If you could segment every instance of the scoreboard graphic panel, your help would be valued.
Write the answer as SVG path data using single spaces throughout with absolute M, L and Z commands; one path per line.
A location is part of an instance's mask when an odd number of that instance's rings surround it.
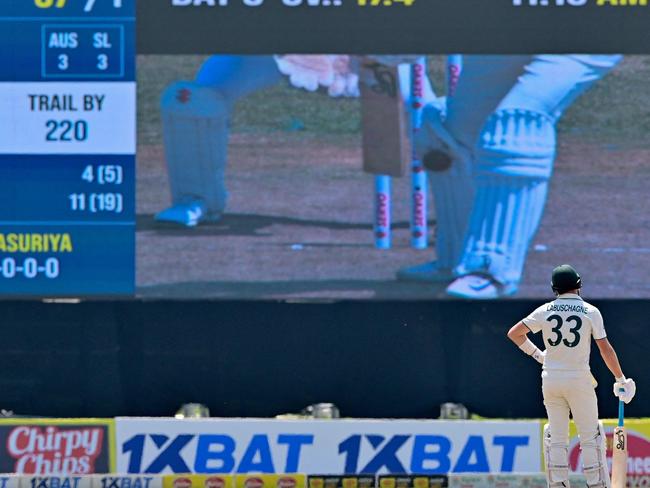
M 3 122 L 0 134 L 0 293 L 4 295 L 68 296 L 89 295 L 130 295 L 134 293 L 136 100 L 135 67 L 135 1 L 121 0 L 12 0 L 0 12 L 0 58 L 0 118 Z

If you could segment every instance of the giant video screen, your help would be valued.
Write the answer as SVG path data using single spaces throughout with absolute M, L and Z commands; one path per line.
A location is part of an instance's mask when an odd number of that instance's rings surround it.
M 200 298 L 428 299 L 434 297 L 497 298 L 506 296 L 541 297 L 549 295 L 549 271 L 556 265 L 571 262 L 580 272 L 591 297 L 650 296 L 645 277 L 650 271 L 647 189 L 650 185 L 648 131 L 650 99 L 637 89 L 650 74 L 650 56 L 564 55 L 375 56 L 321 55 L 257 56 L 144 56 L 138 60 L 139 90 L 137 289 L 142 296 Z
M 439 11 L 420 0 L 380 3 L 220 2 L 160 1 L 142 4 L 124 0 L 98 1 L 37 0 L 3 5 L 0 39 L 0 112 L 3 128 L 0 138 L 0 295 L 8 297 L 111 297 L 181 299 L 309 300 L 400 300 L 538 298 L 550 295 L 550 270 L 568 262 L 580 271 L 587 296 L 594 298 L 649 298 L 650 258 L 648 216 L 650 99 L 643 88 L 650 74 L 650 61 L 630 29 L 629 45 L 563 30 L 554 43 L 532 28 L 527 38 L 516 23 L 502 24 L 520 39 L 516 49 L 501 35 L 470 33 L 472 22 L 441 29 Z M 538 2 L 504 2 L 503 11 L 539 27 Z M 388 35 L 383 23 L 390 11 L 397 29 L 413 12 L 412 36 Z M 326 35 L 317 20 L 337 25 L 351 37 Z M 582 4 L 563 10 L 561 1 L 543 12 L 569 13 L 572 23 Z M 413 37 L 427 27 L 427 17 L 437 32 L 415 45 Z M 440 8 L 452 19 L 462 14 L 458 2 Z M 280 18 L 286 24 L 285 35 L 268 27 Z M 483 22 L 500 22 L 494 8 Z M 164 36 L 173 25 L 185 34 Z M 604 14 L 621 15 L 612 7 Z

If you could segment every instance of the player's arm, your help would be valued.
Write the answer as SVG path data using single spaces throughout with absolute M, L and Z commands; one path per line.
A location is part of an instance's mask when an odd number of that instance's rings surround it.
M 613 347 L 606 337 L 602 339 L 598 339 L 595 341 L 597 345 L 601 355 L 607 367 L 617 380 L 624 377 L 617 355 Z
M 613 388 L 614 395 L 628 404 L 634 396 L 636 391 L 636 387 L 633 380 L 624 376 L 616 353 L 613 347 L 608 340 L 600 310 L 599 312 L 596 308 L 591 316 L 592 326 L 592 335 L 595 340 L 601 355 L 608 368 L 615 378 L 615 382 Z
M 635 394 L 636 388 L 634 380 L 625 377 L 622 371 L 618 357 L 613 347 L 606 337 L 601 339 L 596 339 L 596 343 L 603 359 L 606 365 L 615 378 L 614 391 L 614 395 L 622 399 L 625 403 L 629 403 Z
M 507 334 L 508 338 L 513 342 L 526 354 L 532 357 L 541 364 L 544 364 L 545 353 L 538 348 L 526 335 L 531 331 L 522 321 L 510 328 Z

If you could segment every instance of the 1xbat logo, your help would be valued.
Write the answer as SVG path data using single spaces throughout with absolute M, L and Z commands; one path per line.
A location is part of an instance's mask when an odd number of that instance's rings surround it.
M 333 446 L 331 452 L 319 451 L 318 456 L 324 456 L 340 465 L 334 471 L 352 474 L 358 473 L 371 474 L 382 472 L 437 474 L 451 472 L 513 472 L 522 447 L 530 446 L 530 436 L 498 435 L 491 436 L 471 435 L 455 441 L 445 435 L 415 435 L 405 434 L 388 436 L 371 434 L 349 436 Z M 222 434 L 181 434 L 171 437 L 161 434 L 139 434 L 131 437 L 122 444 L 121 452 L 127 456 L 126 464 L 128 473 L 159 473 L 163 472 L 184 473 L 244 473 L 248 472 L 269 473 L 283 472 L 296 473 L 308 463 L 308 448 L 312 448 L 313 455 L 314 435 L 281 434 L 276 437 L 258 433 L 244 442 L 231 436 Z
M 274 442 L 265 434 L 253 435 L 246 445 L 238 447 L 236 441 L 232 436 L 205 434 L 201 435 L 181 434 L 172 438 L 162 434 L 139 434 L 128 439 L 122 446 L 122 453 L 129 455 L 128 473 L 160 473 L 166 471 L 176 473 L 245 473 L 249 472 L 276 473 L 276 465 L 283 473 L 297 473 L 302 447 L 313 444 L 314 435 L 280 434 Z M 279 447 L 283 448 L 282 460 L 277 453 Z M 152 451 L 154 456 L 150 462 Z M 143 458 L 148 459 L 145 464 Z
M 101 484 L 101 488 L 150 488 L 150 484 L 154 477 L 121 476 L 105 476 L 100 479 Z
M 381 472 L 396 474 L 404 473 L 437 474 L 472 472 L 513 472 L 517 449 L 529 445 L 529 436 L 492 436 L 490 447 L 501 447 L 501 462 L 494 466 L 490 466 L 487 443 L 488 437 L 470 434 L 460 450 L 452 453 L 452 443 L 450 438 L 440 435 L 395 435 L 389 438 L 379 435 L 352 435 L 339 444 L 339 454 L 345 454 L 345 464 L 344 473 L 375 474 Z M 368 456 L 368 446 L 372 449 L 371 457 Z M 359 463 L 361 459 L 368 459 L 364 464 Z
M 34 477 L 30 479 L 31 488 L 78 488 L 80 483 L 81 479 L 80 477 L 58 477 L 52 476 L 50 477 Z

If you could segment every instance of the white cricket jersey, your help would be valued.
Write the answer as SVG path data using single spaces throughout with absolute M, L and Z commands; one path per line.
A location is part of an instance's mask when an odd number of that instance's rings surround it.
M 539 307 L 522 321 L 533 333 L 542 331 L 546 354 L 543 369 L 546 374 L 561 374 L 565 376 L 574 376 L 590 372 L 589 361 L 592 335 L 596 340 L 605 338 L 606 334 L 601 313 L 596 307 L 586 302 L 577 294 L 566 293 L 561 295 L 555 300 Z

